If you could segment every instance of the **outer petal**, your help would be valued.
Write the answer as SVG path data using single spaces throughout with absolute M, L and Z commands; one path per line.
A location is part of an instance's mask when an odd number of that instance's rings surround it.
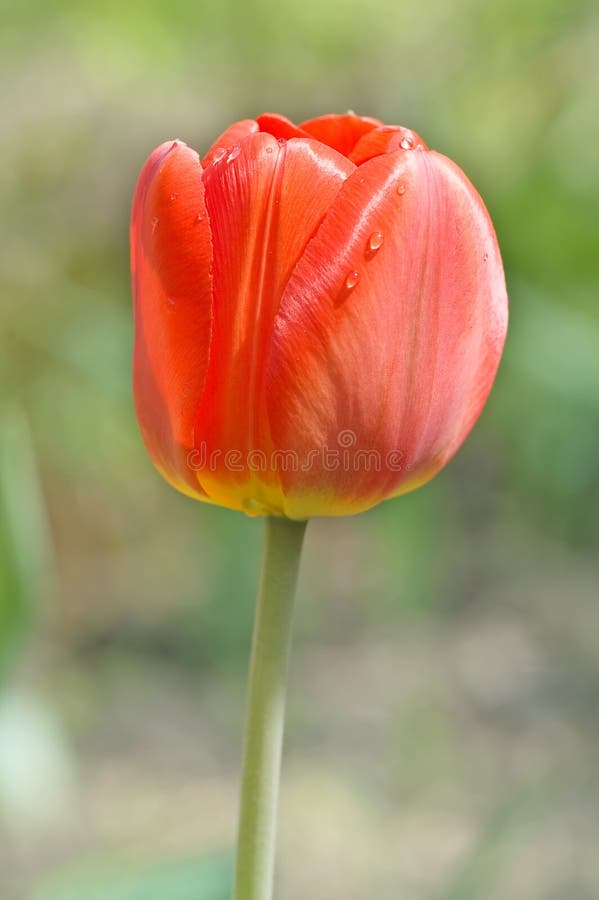
M 357 142 L 349 155 L 350 159 L 358 165 L 376 156 L 401 149 L 407 151 L 415 149 L 420 150 L 427 150 L 427 146 L 419 135 L 411 130 L 398 126 L 384 126 L 370 131 Z
M 482 410 L 498 365 L 506 331 L 507 303 L 502 266 L 492 225 L 480 197 L 460 170 L 449 160 L 435 153 L 398 151 L 365 162 L 345 183 L 318 232 L 308 246 L 286 288 L 276 322 L 266 378 L 272 434 L 277 447 L 294 446 L 303 462 L 299 472 L 285 473 L 286 514 L 294 518 L 357 512 L 391 495 L 409 490 L 430 479 L 457 450 Z M 337 462 L 323 454 L 326 449 L 336 452 Z
M 269 134 L 252 134 L 228 156 L 205 172 L 206 201 L 212 227 L 214 246 L 214 322 L 209 373 L 197 420 L 196 446 L 206 468 L 198 474 L 205 491 L 218 502 L 242 508 L 280 510 L 282 505 L 277 476 L 255 456 L 256 471 L 248 471 L 248 451 L 256 450 L 264 454 L 270 451 L 270 438 L 264 402 L 264 368 L 275 317 L 286 282 L 310 238 L 314 234 L 346 178 L 356 169 L 352 163 L 332 150 L 311 140 L 278 141 Z
M 207 168 L 220 158 L 224 156 L 226 152 L 250 135 L 258 131 L 259 127 L 258 123 L 253 120 L 248 119 L 238 121 L 225 130 L 212 145 L 202 160 L 203 167 Z
M 344 155 L 349 156 L 355 145 L 361 137 L 373 129 L 383 125 L 378 119 L 358 116 L 352 113 L 341 115 L 325 115 L 302 122 L 299 127 L 316 139 L 334 148 Z
M 188 461 L 188 454 L 193 448 L 193 425 L 207 370 L 211 325 L 211 235 L 205 206 L 201 167 L 197 154 L 180 141 L 164 143 L 150 156 L 140 175 L 133 202 L 131 225 L 131 256 L 135 327 L 133 371 L 135 405 L 144 442 L 157 468 L 179 490 L 201 498 L 205 496 Z

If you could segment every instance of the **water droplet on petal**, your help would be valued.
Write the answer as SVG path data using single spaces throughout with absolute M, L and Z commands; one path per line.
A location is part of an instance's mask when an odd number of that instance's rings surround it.
M 197 222 L 201 222 L 204 220 L 205 216 L 204 212 L 200 211 L 201 212 L 198 212 L 196 219 Z
M 169 199 L 171 200 L 169 201 L 173 201 L 179 196 L 178 192 L 173 192 L 175 193 L 171 193 Z
M 287 143 L 287 139 L 283 138 L 278 138 L 278 143 L 282 146 L 283 146 Z
M 413 141 L 410 137 L 405 137 L 401 140 L 400 145 L 401 149 L 405 150 L 409 150 L 412 149 L 413 145 Z
M 397 188 L 397 192 L 400 196 L 405 194 L 406 190 L 406 186 L 401 182 L 400 181 Z
M 239 145 L 235 145 L 230 151 L 227 157 L 227 163 L 231 163 L 233 161 L 240 155 L 241 149 Z
M 171 308 L 173 308 L 175 305 L 175 298 L 171 297 L 168 297 L 167 300 L 167 305 Z
M 266 149 L 266 153 L 267 153 L 271 154 L 273 151 L 273 147 L 271 146 L 267 146 Z
M 487 259 L 488 261 L 489 255 L 486 251 L 483 255 L 483 259 L 486 263 Z
M 347 291 L 353 290 L 359 282 L 360 276 L 359 272 L 354 270 L 349 273 L 345 281 L 345 287 Z
M 372 253 L 376 253 L 380 249 L 383 244 L 384 240 L 384 235 L 379 231 L 374 231 L 371 235 L 368 242 L 368 248 Z
M 159 223 L 159 221 L 158 217 L 153 217 L 151 221 L 152 234 L 154 234 Z
M 217 147 L 214 152 L 212 161 L 212 165 L 214 165 L 221 161 L 227 153 L 226 148 L 222 147 Z

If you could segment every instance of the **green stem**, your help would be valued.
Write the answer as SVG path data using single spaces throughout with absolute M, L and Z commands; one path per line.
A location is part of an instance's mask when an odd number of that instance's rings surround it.
M 292 626 L 294 596 L 303 539 L 306 523 L 268 516 L 266 520 L 266 536 L 261 578 L 256 610 L 250 667 L 235 881 L 233 900 L 272 900 L 276 831 L 276 819 L 284 722 L 285 695 Z

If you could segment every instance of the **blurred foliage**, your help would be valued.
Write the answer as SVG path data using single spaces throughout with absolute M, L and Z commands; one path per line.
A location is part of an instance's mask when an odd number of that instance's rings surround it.
M 146 866 L 136 864 L 129 873 L 125 870 L 110 871 L 100 868 L 87 873 L 63 877 L 53 885 L 36 890 L 32 900 L 82 900 L 127 900 L 227 900 L 230 892 L 230 866 L 221 859 L 214 859 Z
M 42 575 L 48 576 L 49 541 L 44 505 L 40 489 L 29 429 L 23 413 L 15 408 L 8 408 L 0 418 L 2 428 L 0 432 L 0 681 L 6 676 L 33 621 L 33 611 L 40 592 Z
M 455 461 L 430 486 L 353 520 L 311 523 L 298 605 L 297 670 L 289 726 L 296 768 L 290 770 L 289 820 L 300 822 L 305 799 L 312 796 L 309 823 L 292 840 L 315 865 L 287 863 L 289 898 L 320 894 L 345 900 L 367 893 L 394 900 L 400 878 L 406 897 L 459 896 L 461 871 L 470 897 L 529 899 L 598 896 L 596 786 L 599 668 L 596 547 L 599 540 L 599 171 L 596 165 L 599 9 L 592 0 L 456 1 L 283 0 L 134 2 L 53 0 L 0 1 L 1 205 L 6 223 L 0 248 L 0 408 L 4 411 L 0 444 L 1 645 L 16 649 L 37 602 L 40 626 L 18 678 L 42 693 L 78 754 L 81 779 L 73 812 L 39 846 L 5 822 L 0 857 L 9 900 L 28 900 L 39 873 L 93 850 L 114 851 L 128 840 L 167 858 L 232 840 L 243 686 L 261 533 L 260 523 L 178 497 L 153 470 L 136 431 L 130 392 L 131 327 L 127 239 L 129 203 L 139 168 L 154 145 L 176 135 L 202 151 L 229 122 L 272 108 L 297 119 L 346 108 L 415 128 L 431 146 L 454 158 L 473 180 L 489 207 L 504 255 L 512 318 L 504 360 L 487 409 Z M 527 826 L 508 871 L 486 866 L 497 840 L 509 839 L 512 817 L 501 812 L 522 779 L 546 765 L 571 792 L 548 822 Z M 38 572 L 50 528 L 55 549 L 55 590 Z M 412 849 L 375 869 L 373 862 L 386 840 Z M 354 841 L 344 857 L 335 839 L 338 830 Z M 337 881 L 311 889 L 333 867 Z
M 477 845 L 462 867 L 458 869 L 453 878 L 442 889 L 436 900 L 482 900 L 486 893 L 487 885 L 497 881 L 499 873 L 510 865 L 510 855 L 523 827 L 546 816 L 553 789 L 551 784 L 521 785 L 506 797 L 498 805 L 480 832 Z

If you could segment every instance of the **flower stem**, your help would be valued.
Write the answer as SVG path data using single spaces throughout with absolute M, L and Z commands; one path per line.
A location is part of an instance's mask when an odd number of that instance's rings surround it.
M 276 820 L 284 723 L 285 695 L 292 626 L 295 589 L 306 522 L 295 522 L 284 518 L 268 517 L 266 521 L 265 545 L 254 627 L 250 666 L 235 880 L 233 900 L 272 900 L 276 832 Z

